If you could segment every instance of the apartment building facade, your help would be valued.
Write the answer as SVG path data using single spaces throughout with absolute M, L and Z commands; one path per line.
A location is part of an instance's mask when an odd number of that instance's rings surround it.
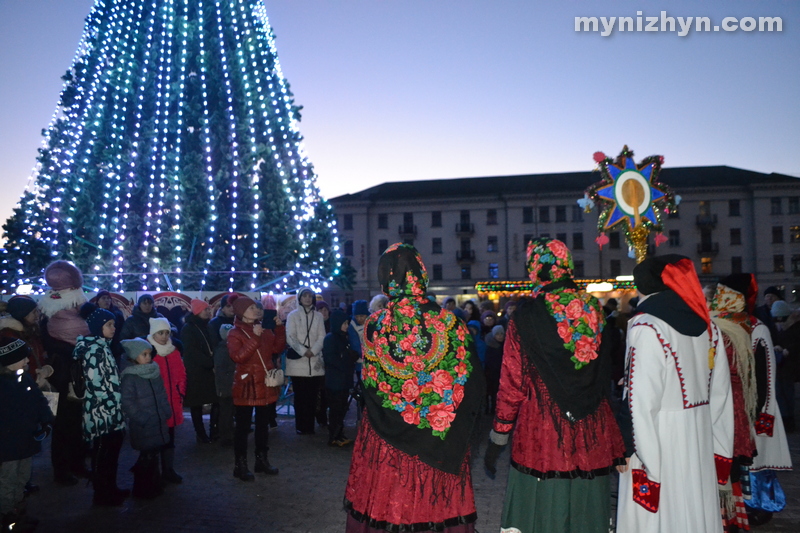
M 340 251 L 357 271 L 354 291 L 330 290 L 323 295 L 332 304 L 370 298 L 381 291 L 377 278 L 377 261 L 386 247 L 398 241 L 414 244 L 421 254 L 429 273 L 430 289 L 440 297 L 448 295 L 463 298 L 476 295 L 475 283 L 490 280 L 525 280 L 525 248 L 531 237 L 546 236 L 563 240 L 573 252 L 576 278 L 608 279 L 631 273 L 635 265 L 621 231 L 608 232 L 609 243 L 601 250 L 596 243 L 598 210 L 586 214 L 577 203 L 586 187 L 600 179 L 598 172 L 565 173 L 385 183 L 356 193 L 330 199 L 337 213 Z M 756 272 L 761 287 L 776 285 L 783 287 L 789 302 L 800 296 L 800 178 L 777 174 L 767 174 L 723 166 L 665 168 L 659 178 L 681 196 L 680 208 L 664 220 L 666 242 L 657 248 L 651 245 L 651 254 L 678 253 L 693 258 L 702 281 L 711 282 L 732 272 Z

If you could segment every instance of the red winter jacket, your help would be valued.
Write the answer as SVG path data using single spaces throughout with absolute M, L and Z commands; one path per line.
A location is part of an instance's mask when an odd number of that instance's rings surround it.
M 274 369 L 273 355 L 281 353 L 286 345 L 285 326 L 275 326 L 274 332 L 264 328 L 260 336 L 255 335 L 253 331 L 253 324 L 246 323 L 237 318 L 234 321 L 234 328 L 228 333 L 227 342 L 230 357 L 236 364 L 232 393 L 235 405 L 248 406 L 264 406 L 277 401 L 279 396 L 279 387 L 269 387 L 265 386 L 266 369 Z

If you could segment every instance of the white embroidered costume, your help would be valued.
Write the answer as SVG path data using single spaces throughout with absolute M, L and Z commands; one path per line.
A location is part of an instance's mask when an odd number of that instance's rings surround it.
M 733 404 L 728 363 L 718 327 L 711 324 L 711 337 L 707 331 L 696 337 L 680 334 L 663 320 L 646 313 L 632 318 L 628 335 L 628 376 L 625 394 L 632 417 L 635 454 L 631 457 L 630 468 L 620 476 L 617 528 L 618 533 L 705 533 L 722 532 L 717 485 L 721 476 L 727 479 L 733 453 Z M 709 346 L 716 347 L 713 370 L 709 368 Z

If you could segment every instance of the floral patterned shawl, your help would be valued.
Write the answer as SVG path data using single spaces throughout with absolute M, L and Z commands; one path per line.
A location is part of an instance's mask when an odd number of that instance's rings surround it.
M 363 378 L 370 421 L 378 433 L 393 445 L 438 468 L 457 472 L 466 451 L 469 434 L 478 411 L 484 385 L 480 365 L 474 352 L 471 336 L 465 325 L 452 314 L 427 298 L 428 277 L 420 256 L 413 246 L 399 243 L 388 248 L 379 261 L 378 275 L 383 291 L 389 298 L 388 306 L 371 315 L 365 325 Z M 448 458 L 448 449 L 454 445 L 463 448 L 460 454 Z M 444 446 L 445 439 L 450 446 Z
M 601 332 L 605 322 L 600 305 L 596 298 L 579 290 L 572 280 L 573 264 L 571 254 L 563 242 L 551 239 L 534 239 L 529 243 L 527 265 L 530 279 L 536 284 L 531 298 L 523 298 L 513 316 L 514 331 L 524 352 L 523 362 L 532 379 L 540 377 L 549 394 L 542 394 L 537 390 L 541 402 L 552 401 L 558 405 L 561 415 L 571 422 L 580 420 L 594 413 L 604 398 L 610 376 L 610 353 L 600 357 Z

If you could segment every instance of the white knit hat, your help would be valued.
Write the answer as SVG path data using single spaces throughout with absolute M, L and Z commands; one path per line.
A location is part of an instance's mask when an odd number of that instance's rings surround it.
M 149 334 L 152 335 L 157 332 L 167 330 L 171 330 L 171 326 L 169 322 L 166 318 L 160 317 L 158 318 L 150 318 L 149 321 L 150 326 L 150 330 Z

